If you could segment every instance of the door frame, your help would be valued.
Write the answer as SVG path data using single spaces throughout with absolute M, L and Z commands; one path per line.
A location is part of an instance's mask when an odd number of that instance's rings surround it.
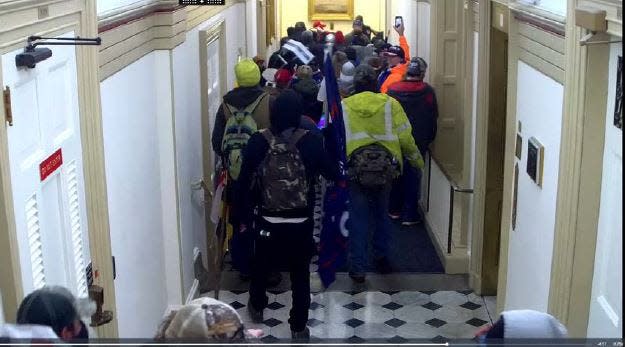
M 82 154 L 90 252 L 94 273 L 100 276 L 94 278 L 94 284 L 104 288 L 105 300 L 103 309 L 115 312 L 115 289 L 113 281 L 113 268 L 109 230 L 108 207 L 104 161 L 104 149 L 100 103 L 98 48 L 79 45 L 76 49 L 76 60 Z M 57 1 L 48 0 L 44 1 L 12 2 L 0 4 L 0 20 L 10 23 L 21 23 L 15 26 L 0 30 L 0 55 L 24 47 L 27 37 L 35 34 L 45 36 L 58 35 L 72 30 L 81 37 L 96 37 L 98 33 L 95 1 L 85 0 L 64 0 L 62 4 Z M 0 242 L 0 262 L 10 266 L 3 266 L 0 275 L 0 287 L 3 294 L 4 313 L 12 321 L 18 306 L 24 296 L 18 256 L 16 223 L 15 222 L 10 172 L 7 165 L 0 165 Z M 2 121 L 0 127 L 0 162 L 9 163 L 7 132 L 8 123 Z M 114 338 L 118 336 L 116 318 L 112 322 L 96 329 L 99 337 Z M 41 20 L 38 15 L 40 8 L 48 9 L 48 16 L 43 15 Z M 4 119 L 4 101 L 0 99 L 0 118 Z M 30 18 L 25 23 L 23 18 Z
M 604 153 L 605 132 L 607 104 L 609 45 L 580 46 L 580 39 L 586 34 L 586 30 L 577 26 L 574 13 L 576 8 L 582 1 L 568 0 L 568 15 L 566 27 L 566 64 L 564 112 L 568 116 L 563 118 L 559 186 L 557 200 L 555 235 L 549 302 L 549 311 L 566 325 L 572 337 L 586 337 L 587 333 L 593 282 L 601 192 L 602 186 L 603 156 L 597 153 Z M 611 31 L 611 22 L 615 21 L 609 17 L 609 30 L 612 35 L 621 37 L 621 32 Z M 607 4 L 594 4 L 601 10 Z
M 220 40 L 219 50 L 220 62 L 227 62 L 226 45 L 226 24 L 224 18 L 199 32 L 200 72 L 202 145 L 203 167 L 203 180 L 205 212 L 205 220 L 207 236 L 207 253 L 206 255 L 209 275 L 210 280 L 220 281 L 215 276 L 219 273 L 217 256 L 219 253 L 217 250 L 219 246 L 215 231 L 216 227 L 211 220 L 210 215 L 210 207 L 212 206 L 213 196 L 214 179 L 213 175 L 215 171 L 215 155 L 211 144 L 212 138 L 212 133 L 210 133 L 210 124 L 209 103 L 208 96 L 206 92 L 209 84 L 207 62 L 208 59 L 207 48 L 213 42 Z M 227 91 L 227 82 L 226 69 L 220 69 L 219 75 L 220 81 L 220 93 L 222 97 Z M 208 283 L 211 287 L 215 288 L 216 283 Z

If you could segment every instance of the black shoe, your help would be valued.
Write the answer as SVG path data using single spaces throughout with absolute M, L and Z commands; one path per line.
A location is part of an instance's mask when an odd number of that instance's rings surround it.
M 272 288 L 278 286 L 282 281 L 282 274 L 279 272 L 274 272 L 270 273 L 267 280 L 267 284 L 268 288 Z
M 380 258 L 376 260 L 376 268 L 378 273 L 383 274 L 389 274 L 393 271 L 391 266 L 387 258 L 385 256 L 384 258 Z
M 310 331 L 308 327 L 305 327 L 304 330 L 298 332 L 291 330 L 292 340 L 301 341 L 308 341 L 310 338 Z
M 257 310 L 254 308 L 249 299 L 247 306 L 248 312 L 253 323 L 259 324 L 263 322 L 264 320 L 263 314 L 263 310 Z
M 358 274 L 351 272 L 350 271 L 349 276 L 354 282 L 361 284 L 365 282 L 366 276 L 363 274 Z

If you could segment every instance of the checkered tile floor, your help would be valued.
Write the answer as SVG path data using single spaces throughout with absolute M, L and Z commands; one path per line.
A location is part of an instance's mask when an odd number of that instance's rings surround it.
M 376 291 L 356 292 L 345 292 L 336 291 L 313 294 L 308 323 L 313 339 L 338 339 L 348 342 L 358 342 L 368 339 L 382 339 L 388 342 L 395 343 L 417 339 L 424 339 L 440 342 L 450 339 L 470 339 L 482 327 L 493 322 L 495 309 L 495 297 L 480 297 L 469 291 L 424 291 L 380 292 Z M 263 342 L 272 342 L 290 338 L 290 329 L 287 321 L 291 304 L 291 292 L 275 291 L 269 294 L 269 305 L 264 312 L 265 321 L 261 324 L 251 323 L 246 307 L 249 296 L 248 292 L 240 291 L 221 291 L 219 299 L 233 306 L 239 313 L 249 328 L 263 329 L 264 333 Z

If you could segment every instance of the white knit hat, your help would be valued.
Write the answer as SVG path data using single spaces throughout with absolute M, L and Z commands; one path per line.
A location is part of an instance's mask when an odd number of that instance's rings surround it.
M 554 317 L 546 313 L 529 310 L 504 311 L 502 315 L 504 322 L 504 339 L 534 339 L 567 338 L 567 329 Z

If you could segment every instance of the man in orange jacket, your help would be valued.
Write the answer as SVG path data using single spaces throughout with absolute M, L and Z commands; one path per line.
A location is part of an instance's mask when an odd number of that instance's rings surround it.
M 389 68 L 380 75 L 378 83 L 380 92 L 386 94 L 390 85 L 402 81 L 407 71 L 408 63 L 410 60 L 410 49 L 404 33 L 405 29 L 403 24 L 394 28 L 399 35 L 400 46 L 390 46 L 380 54 L 387 60 Z

